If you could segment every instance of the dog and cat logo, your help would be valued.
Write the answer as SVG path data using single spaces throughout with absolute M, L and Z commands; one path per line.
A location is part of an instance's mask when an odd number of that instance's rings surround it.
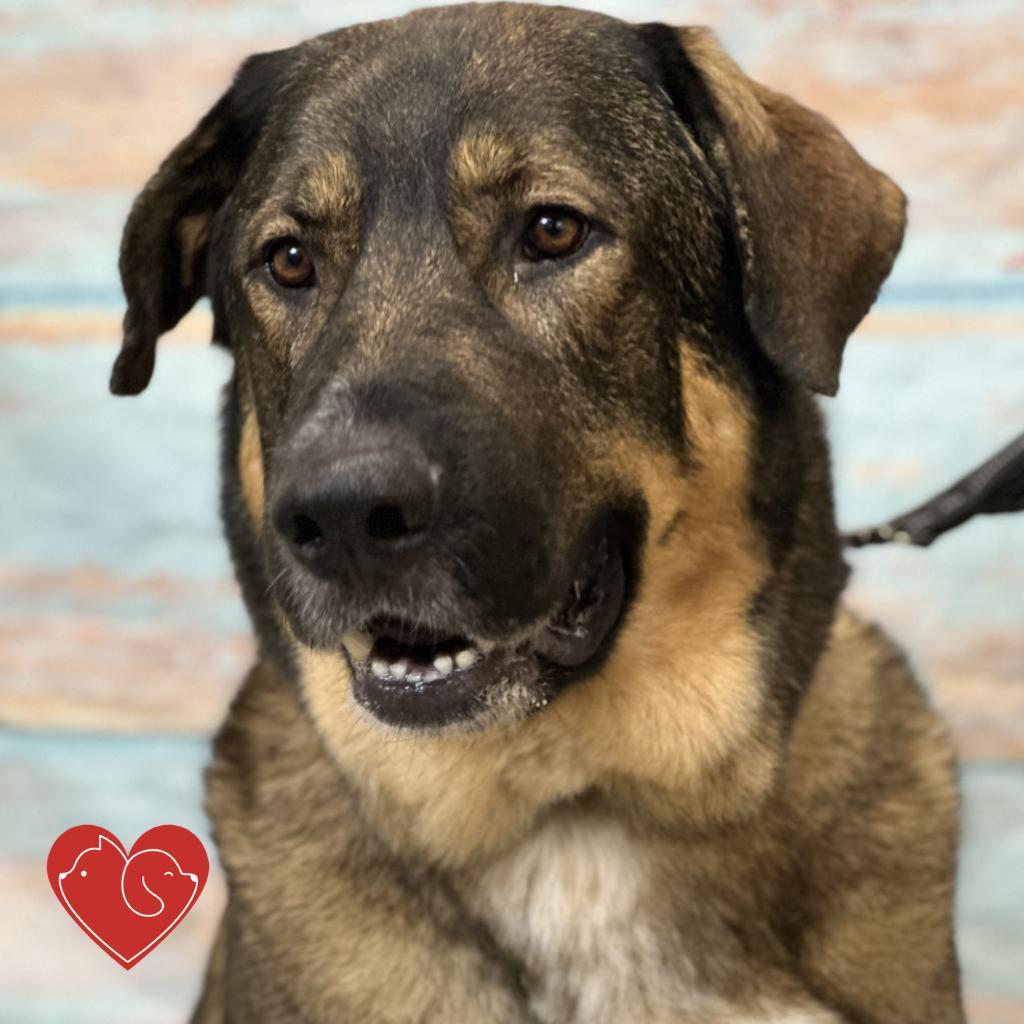
M 116 962 L 128 970 L 137 964 L 173 931 L 195 904 L 205 885 L 209 871 L 209 861 L 203 843 L 190 830 L 166 823 L 143 833 L 128 852 L 114 834 L 99 825 L 80 825 L 67 830 L 53 843 L 47 861 L 47 876 L 58 900 L 81 929 Z

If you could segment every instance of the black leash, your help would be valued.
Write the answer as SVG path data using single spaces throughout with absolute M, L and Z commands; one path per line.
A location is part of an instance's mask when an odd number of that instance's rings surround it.
M 893 542 L 927 547 L 940 536 L 976 515 L 1024 511 L 1024 435 L 1023 433 L 991 458 L 947 489 L 913 510 L 883 524 L 843 535 L 846 545 L 854 547 Z

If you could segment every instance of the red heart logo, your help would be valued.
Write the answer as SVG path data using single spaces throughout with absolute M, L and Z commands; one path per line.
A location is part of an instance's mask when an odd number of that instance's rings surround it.
M 116 836 L 100 826 L 80 825 L 65 831 L 52 845 L 47 861 L 47 875 L 56 897 L 83 931 L 120 965 L 129 970 L 153 950 L 186 916 L 205 886 L 210 866 L 203 843 L 190 831 L 177 825 L 158 825 L 139 836 L 128 854 Z

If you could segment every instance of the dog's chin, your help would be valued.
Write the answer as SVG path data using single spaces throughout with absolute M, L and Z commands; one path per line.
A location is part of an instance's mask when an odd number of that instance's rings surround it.
M 369 714 L 387 726 L 435 731 L 443 729 L 476 729 L 529 716 L 543 709 L 564 687 L 596 671 L 609 648 L 626 609 L 629 588 L 629 555 L 624 545 L 607 536 L 594 543 L 585 556 L 561 606 L 543 620 L 506 637 L 490 638 L 434 632 L 412 619 L 377 617 L 343 635 L 342 642 L 351 670 L 353 697 Z

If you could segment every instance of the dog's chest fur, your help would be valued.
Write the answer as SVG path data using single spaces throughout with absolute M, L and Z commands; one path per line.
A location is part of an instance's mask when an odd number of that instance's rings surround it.
M 664 977 L 659 958 L 659 943 L 649 905 L 650 854 L 632 843 L 623 828 L 614 822 L 575 817 L 567 821 L 551 821 L 482 874 L 477 889 L 478 911 L 491 926 L 500 942 L 523 961 L 534 1011 L 542 1021 L 602 1021 L 611 1007 L 621 1006 L 639 979 L 656 980 L 659 996 L 677 995 L 689 966 L 681 959 L 674 977 Z
M 490 927 L 501 945 L 524 964 L 524 982 L 532 1011 L 543 1024 L 614 1024 L 627 1020 L 653 1024 L 694 1021 L 739 1024 L 826 1024 L 838 1019 L 809 1000 L 801 1005 L 788 1006 L 754 999 L 754 1005 L 740 1005 L 724 993 L 711 991 L 688 953 L 688 945 L 702 943 L 701 935 L 684 935 L 671 922 L 665 899 L 658 896 L 657 861 L 663 852 L 631 834 L 620 822 L 596 816 L 574 815 L 552 819 L 479 875 L 469 895 L 475 910 Z

